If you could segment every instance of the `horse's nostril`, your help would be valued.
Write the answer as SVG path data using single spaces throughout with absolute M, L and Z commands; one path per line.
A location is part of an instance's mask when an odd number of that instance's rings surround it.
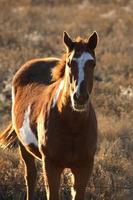
M 85 104 L 88 100 L 89 98 L 89 94 L 88 93 L 77 95 L 79 94 L 75 93 L 74 94 L 73 98 L 76 103 L 81 105 Z

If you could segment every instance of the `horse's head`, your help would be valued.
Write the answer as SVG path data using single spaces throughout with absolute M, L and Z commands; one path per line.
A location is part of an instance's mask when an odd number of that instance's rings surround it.
M 96 32 L 95 32 L 91 35 L 87 41 L 80 38 L 77 38 L 74 42 L 66 32 L 64 32 L 64 38 L 63 36 L 65 46 L 67 47 L 66 68 L 66 73 L 68 73 L 70 78 L 70 94 L 72 106 L 74 110 L 80 111 L 84 111 L 88 105 L 93 86 L 93 75 L 95 64 L 96 64 L 95 51 L 97 44 L 98 37 Z

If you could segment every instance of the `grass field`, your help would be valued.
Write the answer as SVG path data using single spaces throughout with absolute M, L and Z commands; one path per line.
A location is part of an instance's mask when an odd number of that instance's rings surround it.
M 56 0 L 21 0 L 17 1 L 13 0 L 1 0 L 0 3 L 0 92 L 0 130 L 4 129 L 11 119 L 10 110 L 11 112 L 11 81 L 13 76 L 16 71 L 23 63 L 32 58 L 52 56 L 60 57 L 64 51 L 64 47 L 62 41 L 62 34 L 65 29 L 73 38 L 79 35 L 86 38 L 90 35 L 93 30 L 97 31 L 99 35 L 99 43 L 96 51 L 97 59 L 97 66 L 95 72 L 95 81 L 93 95 L 93 103 L 97 114 L 99 125 L 99 133 L 98 146 L 93 173 L 87 188 L 86 200 L 133 200 L 133 61 L 132 57 L 133 53 L 133 42 L 132 38 L 133 34 L 133 2 L 130 0 L 93 0 L 95 1 L 87 0 L 82 1 L 76 0 Z M 23 165 L 19 160 L 19 156 L 18 149 L 12 150 L 4 150 L 0 149 L 0 200 L 24 200 L 25 192 L 25 185 L 23 175 L 24 170 Z M 37 163 L 39 172 L 38 177 L 38 183 L 36 191 L 36 199 L 41 200 L 44 193 L 43 178 L 40 163 Z M 69 199 L 69 195 L 68 184 L 70 184 L 69 176 L 67 171 L 64 179 L 62 192 L 64 200 Z

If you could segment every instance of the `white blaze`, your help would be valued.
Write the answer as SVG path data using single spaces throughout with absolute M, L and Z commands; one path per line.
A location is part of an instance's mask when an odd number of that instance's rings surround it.
M 25 111 L 23 124 L 19 131 L 20 133 L 20 138 L 25 145 L 33 144 L 37 146 L 38 146 L 38 142 L 34 134 L 31 129 L 30 124 L 30 117 L 29 119 L 30 115 L 30 106 L 27 107 L 29 108 Z
M 82 53 L 82 55 L 78 58 L 73 58 L 73 61 L 74 59 L 77 63 L 78 67 L 78 82 L 77 89 L 77 93 L 80 94 L 80 85 L 81 83 L 84 79 L 84 66 L 86 62 L 90 60 L 94 60 L 94 59 L 90 53 L 86 52 Z

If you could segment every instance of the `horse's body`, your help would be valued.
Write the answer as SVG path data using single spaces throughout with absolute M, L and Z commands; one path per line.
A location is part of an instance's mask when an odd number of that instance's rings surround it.
M 59 200 L 58 190 L 59 190 L 61 172 L 66 168 L 70 168 L 75 176 L 75 186 L 74 186 L 76 193 L 75 200 L 83 200 L 86 184 L 92 170 L 97 140 L 97 123 L 95 113 L 91 103 L 85 95 L 84 89 L 83 94 L 74 102 L 78 102 L 77 105 L 73 103 L 73 97 L 71 94 L 72 88 L 76 88 L 75 81 L 69 77 L 70 73 L 66 66 L 67 54 L 64 59 L 50 58 L 32 60 L 20 68 L 14 77 L 13 81 L 12 98 L 13 96 L 12 117 L 12 126 L 14 129 L 20 142 L 20 148 L 22 159 L 24 160 L 26 172 L 27 192 L 27 200 L 33 200 L 36 176 L 35 157 L 42 160 L 44 171 L 47 177 L 47 181 L 49 185 L 50 193 L 50 200 Z M 92 61 L 95 59 L 92 50 L 88 53 L 85 53 L 83 58 Z M 72 59 L 79 60 L 76 56 Z M 77 75 L 73 71 L 76 80 Z M 82 92 L 81 87 L 78 91 Z M 73 104 L 75 105 L 75 109 L 73 108 Z M 69 46 L 66 40 L 66 45 Z M 83 77 L 78 76 L 79 79 Z M 87 104 L 85 98 L 87 98 Z M 79 84 L 81 85 L 81 80 Z M 91 92 L 91 88 L 89 92 Z

